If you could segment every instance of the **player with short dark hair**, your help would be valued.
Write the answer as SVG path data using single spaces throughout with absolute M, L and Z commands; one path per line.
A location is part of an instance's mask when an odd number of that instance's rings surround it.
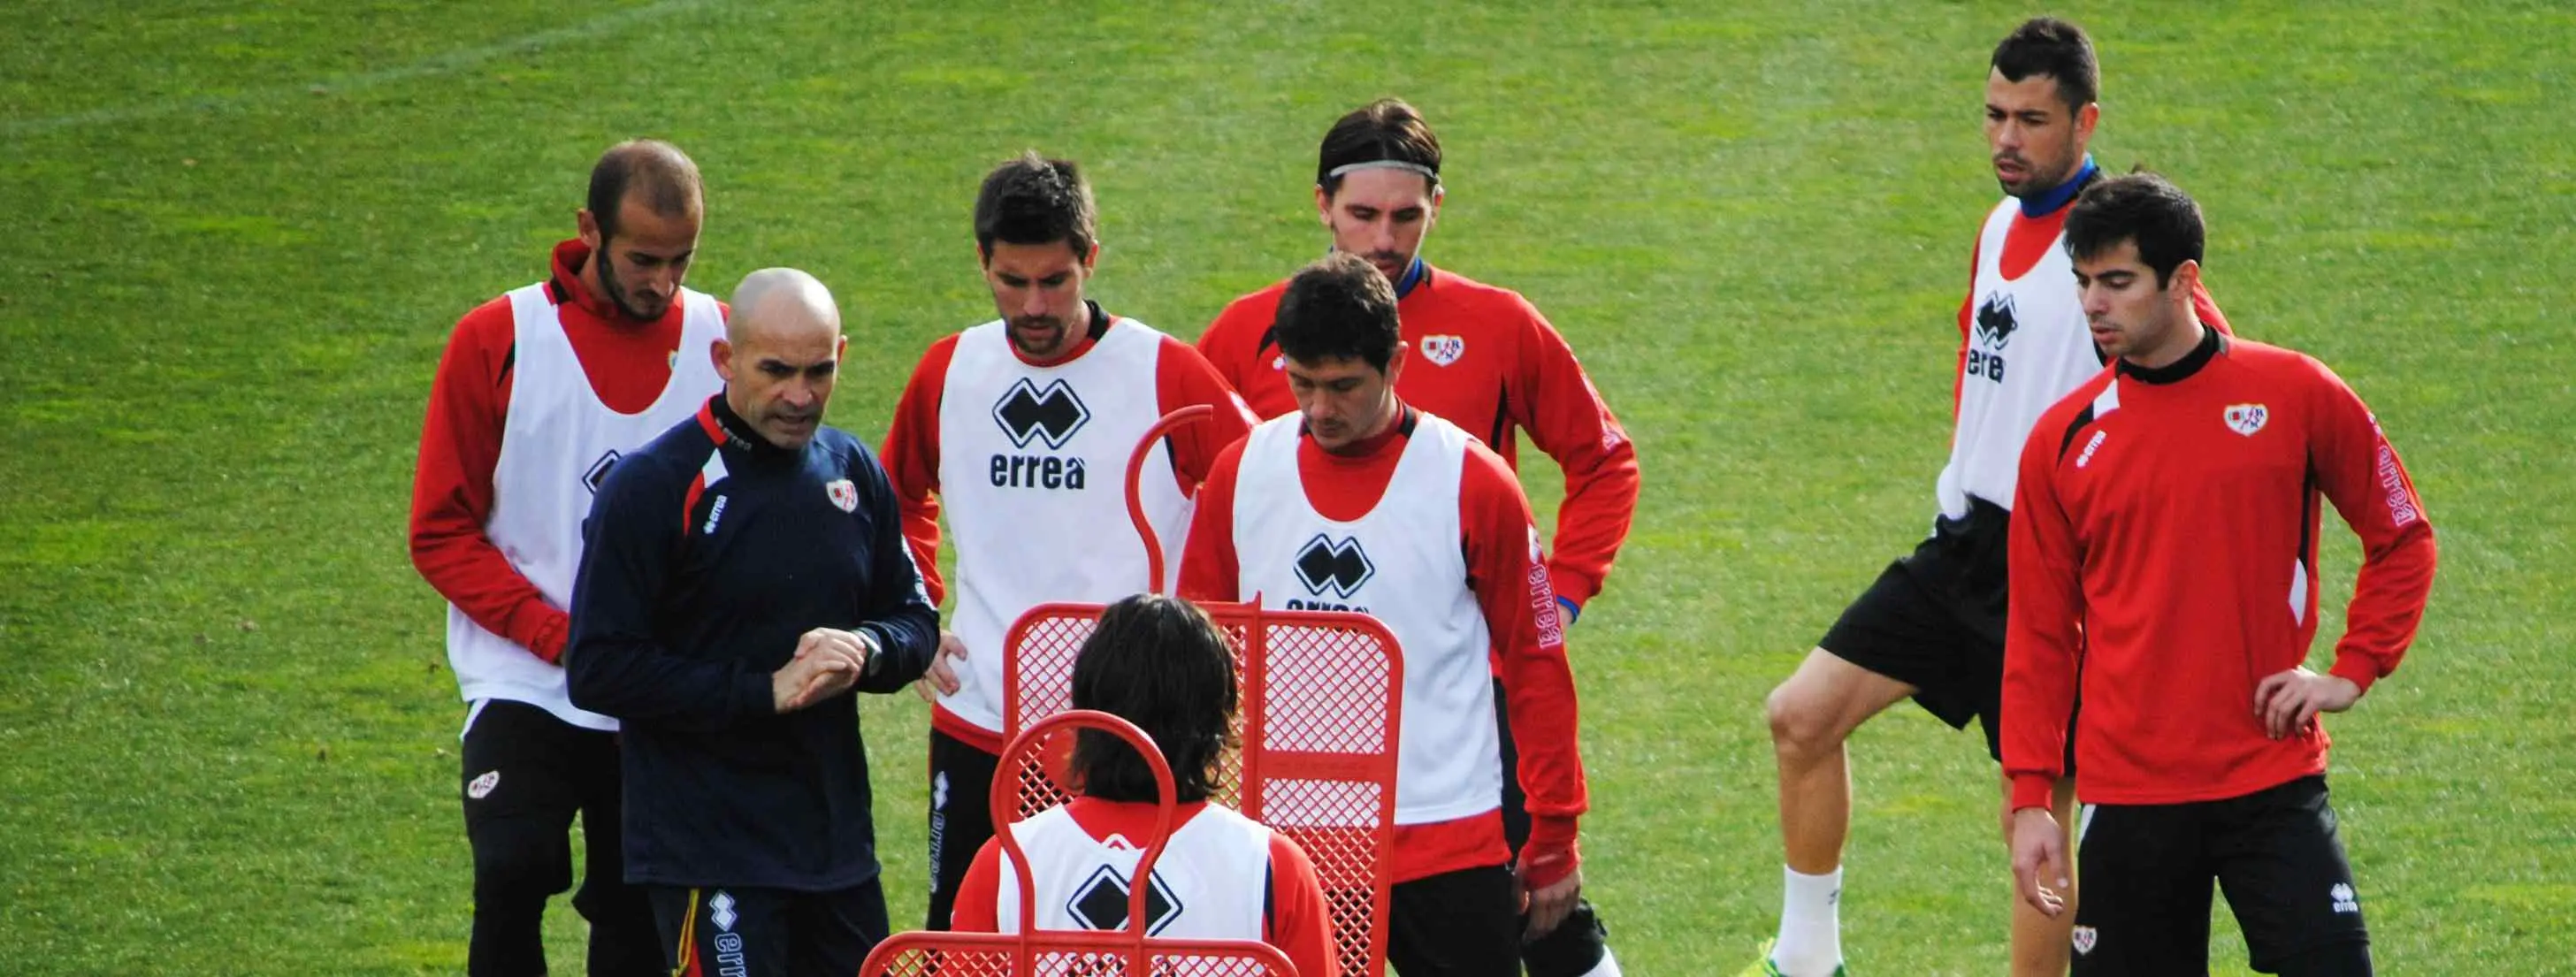
M 1852 794 L 1845 743 L 1856 727 L 1908 696 L 1954 728 L 1978 721 L 1992 756 L 2001 757 L 1998 726 L 2007 596 L 2007 535 L 2019 447 L 2038 415 L 2068 391 L 2100 372 L 2106 360 L 2090 339 L 2060 239 L 2071 201 L 2100 174 L 2087 149 L 2099 118 L 2099 72 L 2092 43 L 2080 27 L 2052 17 L 2024 21 L 1992 50 L 1985 86 L 1984 117 L 1993 173 L 2005 196 L 1989 211 L 1975 244 L 1970 289 L 1957 314 L 1960 335 L 1950 453 L 1934 487 L 1939 510 L 1928 537 L 1891 565 L 1846 609 L 1791 676 L 1772 691 L 1766 704 L 1779 773 L 1779 804 L 1785 860 L 1783 911 L 1775 940 L 1751 974 L 1819 977 L 1842 972 L 1838 911 Z M 2026 977 L 2064 973 L 2068 951 L 2067 925 L 2014 903 L 2013 972 Z M 2225 320 L 2196 283 L 2190 293 L 2203 321 L 2224 332 Z M 2061 810 L 2072 811 L 2072 784 L 2056 798 Z
M 1570 624 L 1600 591 L 1633 519 L 1640 483 L 1637 452 L 1561 333 L 1521 294 L 1430 265 L 1419 253 L 1446 197 L 1441 178 L 1444 154 L 1436 135 L 1416 107 L 1389 97 L 1348 112 L 1332 125 L 1318 147 L 1314 191 L 1315 206 L 1336 250 L 1363 258 L 1393 284 L 1408 368 L 1391 374 L 1405 403 L 1449 420 L 1484 441 L 1508 466 L 1514 465 L 1522 435 L 1558 464 L 1566 482 L 1548 567 L 1562 620 Z M 1288 374 L 1288 360 L 1274 328 L 1288 283 L 1284 281 L 1231 302 L 1200 338 L 1197 345 L 1261 417 L 1278 417 L 1299 410 Z M 1611 977 L 1619 972 L 1592 904 L 1582 901 L 1569 922 L 1527 948 L 1526 962 L 1535 977 Z M 1527 837 L 1531 825 L 1515 782 L 1506 777 L 1505 829 L 1515 847 Z M 1502 736 L 1507 761 L 1516 737 Z M 1508 728 L 1511 718 L 1504 708 L 1495 723 Z
M 1157 587 L 1127 510 L 1123 481 L 1127 463 L 1143 434 L 1170 411 L 1198 404 L 1215 408 L 1208 422 L 1181 426 L 1148 458 L 1139 494 L 1149 521 L 1173 552 L 1186 526 L 1189 501 L 1219 450 L 1251 428 L 1242 402 L 1194 349 L 1135 320 L 1109 314 L 1084 294 L 1101 250 L 1093 192 L 1075 163 L 1028 153 L 994 167 L 980 189 L 972 221 L 983 276 L 1001 318 L 933 342 L 906 384 L 884 445 L 884 456 L 902 506 L 907 537 L 935 602 L 945 590 L 935 565 L 944 510 L 956 552 L 957 602 L 940 654 L 920 690 L 935 701 L 930 740 L 930 891 L 926 927 L 946 929 L 958 883 L 992 831 L 986 801 L 1002 742 L 1003 639 L 1012 623 L 1033 605 L 1057 601 L 1104 602 Z
M 1077 164 L 1071 160 L 1047 159 L 1031 150 L 990 170 L 980 188 L 972 217 L 979 254 L 989 259 L 997 244 L 1040 245 L 1062 243 L 1078 255 L 1092 255 L 1097 249 L 1097 207 L 1092 190 Z
M 2340 378 L 2309 356 L 2220 334 L 2197 318 L 2190 295 L 2201 274 L 2203 231 L 2197 204 L 2162 177 L 2141 173 L 2107 179 L 2086 190 L 2067 221 L 2066 242 L 2094 339 L 2118 361 L 2043 414 L 2024 446 L 2012 523 L 2010 627 L 2004 685 L 2004 768 L 2010 780 L 2016 879 L 2024 900 L 2040 911 L 2062 915 L 2068 842 L 2047 801 L 2061 777 L 2069 730 L 2059 721 L 2083 690 L 2073 735 L 2084 814 L 2076 850 L 2086 894 L 2073 914 L 2074 973 L 2080 977 L 2206 973 L 2212 879 L 2227 893 L 2256 971 L 2302 977 L 2369 975 L 2368 935 L 2325 785 L 2328 743 L 2320 714 L 2345 711 L 2399 664 L 2418 628 L 2432 583 L 2437 549 L 2423 505 L 2374 414 Z M 2317 628 L 2320 501 L 2329 502 L 2361 539 L 2363 560 L 2329 673 L 2303 667 Z
M 1071 685 L 1072 707 L 1111 713 L 1133 723 L 1156 744 L 1173 776 L 1178 808 L 1169 842 L 1153 874 L 1168 894 L 1169 915 L 1148 922 L 1151 935 L 1176 938 L 1260 940 L 1282 950 L 1302 974 L 1330 977 L 1338 973 L 1325 898 L 1310 860 L 1294 841 L 1209 800 L 1229 737 L 1238 697 L 1233 651 L 1219 628 L 1199 608 L 1179 599 L 1144 593 L 1110 604 L 1077 654 Z M 1071 778 L 1082 796 L 1010 827 L 1030 861 L 1037 922 L 1044 929 L 1115 929 L 1127 910 L 1127 885 L 1156 816 L 1158 790 L 1150 767 L 1122 739 L 1087 727 L 1077 731 Z M 985 842 L 958 888 L 953 921 L 959 931 L 1016 932 L 1020 893 L 997 840 Z
M 1182 569 L 1182 592 L 1196 600 L 1231 601 L 1257 594 L 1267 608 L 1355 611 L 1378 618 L 1401 644 L 1404 659 L 1387 959 L 1405 976 L 1517 973 L 1523 947 L 1565 925 L 1581 898 L 1577 821 L 1588 804 L 1576 734 L 1576 697 L 1543 553 L 1518 481 L 1494 451 L 1448 421 L 1407 405 L 1394 392 L 1413 355 L 1402 345 L 1395 293 L 1382 274 L 1359 256 L 1339 251 L 1301 271 L 1283 288 L 1275 333 L 1300 412 L 1266 422 L 1220 455 L 1199 498 Z M 1527 792 L 1531 831 L 1515 857 L 1503 827 L 1502 792 L 1507 776 Z M 1506 734 L 1517 740 L 1517 762 L 1507 769 L 1499 740 Z M 1510 700 L 1509 733 L 1495 722 L 1497 695 Z M 1527 892 L 1526 924 L 1516 918 L 1521 891 Z
M 573 886 L 570 826 L 578 814 L 586 840 L 582 884 L 571 903 L 590 924 L 589 972 L 594 975 L 663 973 L 645 896 L 622 879 L 620 783 L 615 719 L 572 705 L 561 665 L 574 577 L 582 552 L 581 521 L 600 482 L 618 459 L 685 418 L 721 386 L 704 353 L 725 328 L 724 304 L 683 286 L 704 216 L 701 183 L 695 163 L 670 144 L 644 138 L 612 146 L 594 164 L 576 238 L 554 246 L 550 278 L 489 301 L 460 319 L 437 370 L 420 442 L 409 529 L 410 553 L 421 576 L 449 602 L 446 633 L 450 667 L 469 706 L 462 731 L 460 792 L 473 860 L 473 918 L 466 968 L 473 976 L 546 973 L 541 928 L 546 901 Z

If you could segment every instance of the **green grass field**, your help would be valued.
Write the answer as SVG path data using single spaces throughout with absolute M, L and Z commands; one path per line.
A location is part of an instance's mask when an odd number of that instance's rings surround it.
M 403 519 L 428 380 L 452 322 L 475 303 L 541 276 L 600 148 L 638 133 L 673 138 L 704 166 L 711 208 L 693 285 L 722 293 L 748 269 L 785 263 L 817 272 L 845 301 L 855 363 L 831 419 L 874 442 L 913 359 L 937 335 L 988 318 L 966 222 L 981 171 L 1026 146 L 1083 160 L 1105 211 L 1098 298 L 1188 338 L 1230 297 L 1278 278 L 1324 247 L 1307 202 L 1315 140 L 1338 112 L 1390 92 L 1423 105 L 1448 145 L 1450 199 L 1427 253 L 1438 263 L 1527 292 L 1570 338 L 1638 441 L 1648 479 L 1635 530 L 1608 590 L 1572 632 L 1597 812 L 1586 821 L 1590 883 L 1631 974 L 1732 974 L 1773 926 L 1780 864 L 1761 697 L 1883 563 L 1922 532 L 1946 435 L 1954 314 L 1974 224 L 1994 196 L 1976 123 L 1986 50 L 2028 9 L 1991 3 L 1038 5 L 788 3 L 32 3 L 0 15 L 0 573 L 0 969 L 34 974 L 399 974 L 461 971 L 470 901 L 440 603 L 407 563 Z M 2576 677 L 2566 665 L 2576 601 L 2570 253 L 2576 253 L 2576 13 L 2554 3 L 2368 2 L 2305 15 L 2270 3 L 2067 5 L 2102 44 L 2104 165 L 2159 167 L 2201 198 L 2213 224 L 2208 282 L 2242 332 L 2320 355 L 2370 400 L 2405 455 L 2442 536 L 2443 571 L 2411 663 L 2336 727 L 2335 789 L 2385 974 L 2576 974 Z M 1849 959 L 1866 975 L 1998 973 L 2007 896 L 1991 766 L 1977 742 L 1906 706 L 1864 729 L 1853 746 L 1859 798 L 1844 915 Z M 907 696 L 868 703 L 888 875 L 898 921 L 919 918 L 924 707 Z M 559 906 L 548 929 L 558 971 L 578 972 L 581 923 Z M 2328 605 L 2348 596 L 2355 546 L 2330 531 Z M 2220 926 L 2218 971 L 2244 973 L 2231 923 Z M 1558 492 L 1543 459 L 1526 474 L 1544 509 Z

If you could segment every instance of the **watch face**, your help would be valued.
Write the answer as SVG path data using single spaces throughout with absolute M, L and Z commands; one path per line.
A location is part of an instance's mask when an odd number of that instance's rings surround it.
M 884 648 L 874 633 L 861 629 L 853 629 L 868 652 L 862 667 L 863 675 L 872 676 L 880 672 Z

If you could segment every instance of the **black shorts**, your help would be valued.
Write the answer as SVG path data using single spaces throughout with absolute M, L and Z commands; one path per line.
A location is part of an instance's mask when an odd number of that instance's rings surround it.
M 858 972 L 869 952 L 888 935 L 888 918 L 880 881 L 874 878 L 854 887 L 830 892 L 806 892 L 764 888 L 645 887 L 658 928 L 668 974 L 739 975 L 743 977 L 845 977 Z
M 2079 823 L 2077 865 L 2082 886 L 2074 934 L 2074 977 L 2207 973 L 2212 880 L 2223 890 L 2245 939 L 2256 972 L 2329 977 L 2370 974 L 2367 931 L 2323 776 L 2308 776 L 2237 798 L 2183 804 L 2087 806 Z
M 1388 962 L 1399 977 L 1516 977 L 1521 973 L 1520 938 L 1523 929 L 1513 891 L 1513 877 L 1508 867 L 1492 866 L 1443 873 L 1394 885 L 1390 892 L 1387 940 Z
M 1579 896 L 1574 907 L 1558 927 L 1536 940 L 1523 943 L 1520 953 L 1528 977 L 1578 977 L 1593 972 L 1608 953 L 1606 924 L 1602 921 L 1595 906 L 1585 897 Z M 1507 842 L 1516 860 L 1531 831 L 1532 823 L 1517 772 L 1517 746 L 1510 727 L 1505 691 L 1499 679 L 1494 680 L 1495 715 L 1499 736 L 1504 798 L 1501 811 Z
M 468 948 L 468 974 L 525 974 L 545 971 L 542 921 L 547 900 L 573 885 L 571 826 L 578 813 L 585 838 L 581 887 L 570 902 L 590 924 L 588 963 L 592 975 L 661 973 L 660 956 L 653 946 L 653 917 L 641 891 L 623 881 L 621 769 L 615 733 L 575 727 L 534 704 L 495 699 L 479 703 L 462 737 L 460 779 L 466 833 L 474 856 L 474 910 Z
M 1940 517 L 1932 534 L 1911 554 L 1890 564 L 1864 593 L 1848 607 L 1818 643 L 1821 648 L 1864 669 L 1916 687 L 1915 702 L 1954 728 L 1964 728 L 1972 718 L 1980 723 L 1991 755 L 2000 761 L 2000 705 L 2008 581 L 2006 558 L 2010 511 L 1973 496 L 1964 518 Z M 2071 734 L 2065 772 L 2074 773 Z

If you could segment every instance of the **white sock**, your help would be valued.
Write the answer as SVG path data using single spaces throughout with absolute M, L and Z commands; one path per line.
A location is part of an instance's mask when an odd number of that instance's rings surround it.
M 1841 867 L 1826 875 L 1807 875 L 1785 867 L 1784 899 L 1780 927 L 1769 959 L 1785 977 L 1825 977 L 1842 963 L 1839 941 L 1838 908 L 1842 877 Z
M 1623 977 L 1621 970 L 1609 948 L 1604 945 L 1602 958 L 1596 966 L 1585 973 L 1582 977 Z

